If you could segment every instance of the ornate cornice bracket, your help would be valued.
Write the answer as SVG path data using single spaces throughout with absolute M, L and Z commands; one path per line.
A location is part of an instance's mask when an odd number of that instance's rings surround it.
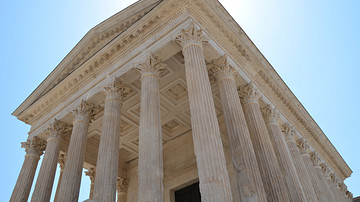
M 164 71 L 167 66 L 165 63 L 162 63 L 161 59 L 151 53 L 146 59 L 145 62 L 142 63 L 136 66 L 135 69 L 137 69 L 141 74 L 141 76 L 140 80 L 141 80 L 146 76 L 154 76 L 159 77 L 162 72 Z
M 175 37 L 175 41 L 182 46 L 183 50 L 187 48 L 190 45 L 196 45 L 202 47 L 202 43 L 208 41 L 208 37 L 204 35 L 203 30 L 196 25 L 196 24 L 192 22 L 191 25 L 186 28 L 181 30 L 181 33 L 177 36 Z
M 279 112 L 269 104 L 267 105 L 261 109 L 261 111 L 263 115 L 264 119 L 266 123 L 273 123 L 277 124 L 277 121 L 280 116 Z
M 25 150 L 27 155 L 34 155 L 41 156 L 43 154 L 46 147 L 46 141 L 43 140 L 35 136 L 31 139 L 29 139 L 25 142 L 21 142 L 21 147 L 26 149 Z
M 251 103 L 258 103 L 258 99 L 260 98 L 260 93 L 258 89 L 254 86 L 252 82 L 249 82 L 249 83 L 243 86 L 238 89 L 239 96 L 244 105 Z
M 210 72 L 216 76 L 218 80 L 225 79 L 225 78 L 234 79 L 236 72 L 235 68 L 231 66 L 228 62 L 228 56 L 226 55 L 224 55 L 219 58 L 214 60 L 209 64 L 207 66 Z

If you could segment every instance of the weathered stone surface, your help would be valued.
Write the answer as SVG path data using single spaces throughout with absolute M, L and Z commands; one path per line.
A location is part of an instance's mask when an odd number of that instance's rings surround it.
M 204 57 L 202 43 L 205 38 L 201 30 L 193 24 L 185 30 L 182 30 L 182 34 L 177 37 L 177 41 L 181 44 L 185 62 L 185 68 L 188 91 L 190 110 L 195 152 L 196 156 L 200 183 L 200 189 L 202 196 L 202 200 L 210 202 L 216 202 L 221 201 L 228 202 L 232 201 L 232 197 L 229 179 L 226 167 L 225 159 L 216 113 L 207 70 Z
M 231 151 L 233 164 L 237 172 L 238 187 L 242 202 L 253 201 L 267 201 L 266 196 L 256 158 L 247 125 L 240 101 L 238 97 L 234 76 L 235 72 L 234 68 L 228 64 L 226 54 L 220 58 L 214 61 L 209 67 L 211 72 L 215 74 L 217 78 L 222 104 L 224 115 Z
M 288 194 L 287 188 L 281 173 L 278 161 L 275 154 L 265 123 L 260 110 L 260 106 L 258 102 L 259 94 L 258 90 L 254 87 L 252 83 L 250 83 L 242 87 L 241 87 L 239 91 L 243 104 L 244 111 L 255 153 L 257 158 L 258 164 L 266 193 L 267 193 L 267 201 L 290 201 Z

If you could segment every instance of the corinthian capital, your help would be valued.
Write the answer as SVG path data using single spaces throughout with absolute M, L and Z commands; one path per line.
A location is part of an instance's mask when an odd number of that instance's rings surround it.
M 298 141 L 297 146 L 300 152 L 300 154 L 308 154 L 310 150 L 309 149 L 309 145 L 305 139 L 303 138 L 302 138 Z
M 245 104 L 253 102 L 257 103 L 260 96 L 260 94 L 258 90 L 253 84 L 252 82 L 249 83 L 243 86 L 238 90 L 239 96 L 242 102 Z
M 26 142 L 22 142 L 21 145 L 22 148 L 25 148 L 26 154 L 32 154 L 40 156 L 42 155 L 46 147 L 46 142 L 43 140 L 37 137 L 33 137 L 32 139 L 28 139 Z
M 219 80 L 223 79 L 224 78 L 229 78 L 233 79 L 236 72 L 236 70 L 230 65 L 229 64 L 227 59 L 227 55 L 224 55 L 219 58 L 212 61 L 212 63 L 208 65 L 208 67 L 209 71 L 213 73 L 217 78 Z
M 330 174 L 331 172 L 329 167 L 327 163 L 323 163 L 321 164 L 320 165 L 320 166 L 322 170 L 322 171 L 326 178 L 330 178 Z
M 288 123 L 283 124 L 281 128 L 282 131 L 284 135 L 286 140 L 294 140 L 294 135 L 295 137 L 296 132 L 294 128 L 291 124 L 287 122 Z
M 91 183 L 94 183 L 96 172 L 96 168 L 91 168 L 87 171 L 85 171 L 85 175 L 88 176 L 89 176 Z
M 264 119 L 266 123 L 277 123 L 277 121 L 280 115 L 278 111 L 269 104 L 267 105 L 261 109 L 261 111 L 263 115 Z
M 153 75 L 158 77 L 161 72 L 164 71 L 167 65 L 164 63 L 162 63 L 161 59 L 156 56 L 155 56 L 152 54 L 150 54 L 146 59 L 144 63 L 140 64 L 139 65 L 135 67 L 141 74 L 141 80 L 144 76 L 149 75 Z
M 313 163 L 314 167 L 320 166 L 321 162 L 321 158 L 319 154 L 316 152 L 312 152 L 310 155 L 312 163 Z
M 117 96 L 126 97 L 132 90 L 123 82 L 118 78 L 114 78 L 112 81 L 105 86 L 103 92 L 108 96 Z
M 59 161 L 60 170 L 61 168 L 60 172 L 62 172 L 65 166 L 66 158 L 66 154 L 64 153 L 60 153 L 59 156 L 58 163 Z
M 117 191 L 120 192 L 125 192 L 126 194 L 128 187 L 128 183 L 126 178 L 118 177 L 117 180 Z
M 53 138 L 60 138 L 62 137 L 71 130 L 71 127 L 65 123 L 56 119 L 54 119 L 54 121 L 50 124 L 46 130 L 48 137 L 48 139 Z
M 92 104 L 88 103 L 87 103 L 83 100 L 82 99 L 80 103 L 72 112 L 72 113 L 76 120 L 90 120 L 94 114 L 94 108 Z
M 203 33 L 202 29 L 198 29 L 194 23 L 192 23 L 188 28 L 184 29 L 182 29 L 181 34 L 176 37 L 175 40 L 177 42 L 181 45 L 184 50 L 188 45 L 198 45 L 202 47 L 202 42 L 207 41 L 207 38 Z

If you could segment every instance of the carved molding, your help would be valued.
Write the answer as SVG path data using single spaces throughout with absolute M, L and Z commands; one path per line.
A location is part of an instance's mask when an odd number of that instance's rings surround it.
M 26 149 L 25 150 L 27 155 L 33 154 L 34 155 L 40 156 L 44 153 L 46 146 L 46 141 L 43 140 L 37 137 L 33 137 L 32 139 L 29 139 L 25 142 L 21 142 L 21 147 Z
M 234 79 L 234 78 L 236 71 L 228 62 L 228 56 L 226 55 L 224 55 L 219 58 L 212 61 L 212 63 L 208 65 L 208 68 L 210 72 L 216 76 L 218 80 L 220 80 L 226 78 Z
M 117 180 L 117 190 L 119 193 L 122 192 L 126 193 L 128 188 L 128 181 L 127 179 L 122 177 L 118 177 Z
M 152 75 L 158 77 L 164 71 L 167 66 L 165 63 L 162 63 L 161 59 L 158 57 L 152 54 L 151 54 L 146 58 L 145 62 L 142 63 L 136 66 L 135 69 L 137 69 L 141 74 L 141 79 L 140 77 L 141 81 L 143 77 L 148 75 Z
M 277 124 L 277 120 L 279 119 L 280 115 L 278 111 L 269 104 L 265 106 L 266 107 L 261 108 L 261 111 L 263 115 L 264 119 L 266 123 L 272 123 Z
M 182 29 L 181 34 L 178 35 L 175 39 L 175 41 L 181 45 L 184 51 L 184 48 L 185 50 L 187 46 L 192 45 L 197 45 L 201 47 L 202 47 L 202 43 L 207 41 L 209 39 L 203 34 L 203 30 L 201 28 L 197 28 L 197 26 L 193 23 L 185 29 Z
M 239 88 L 238 92 L 239 94 L 239 96 L 244 105 L 250 103 L 258 103 L 258 99 L 260 98 L 260 93 L 258 89 L 254 86 L 252 82 L 249 83 Z

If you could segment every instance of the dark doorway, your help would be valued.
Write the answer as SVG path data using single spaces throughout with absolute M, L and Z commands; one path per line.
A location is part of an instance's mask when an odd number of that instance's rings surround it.
M 198 182 L 191 185 L 179 190 L 175 192 L 175 202 L 201 202 L 201 199 L 199 187 L 199 182 Z

